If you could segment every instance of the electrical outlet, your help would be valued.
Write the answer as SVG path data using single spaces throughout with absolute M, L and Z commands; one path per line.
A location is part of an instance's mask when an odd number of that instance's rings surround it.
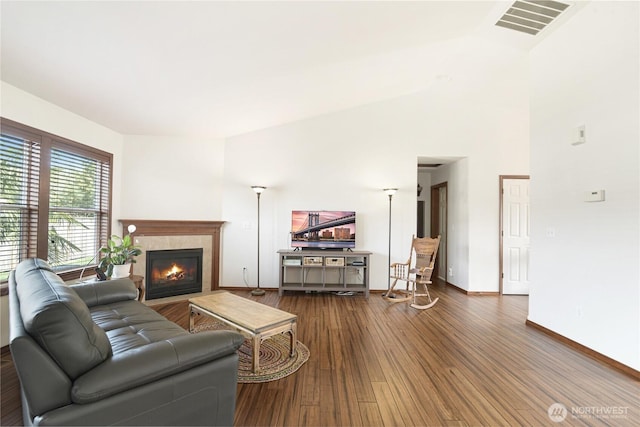
M 451 277 L 453 277 L 453 271 L 452 267 L 449 267 L 448 270 L 448 275 Z

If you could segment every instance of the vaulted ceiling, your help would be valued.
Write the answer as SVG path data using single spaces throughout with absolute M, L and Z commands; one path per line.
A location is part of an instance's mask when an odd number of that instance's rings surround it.
M 1 1 L 1 80 L 121 133 L 129 134 L 225 137 L 420 91 L 439 81 L 455 78 L 460 57 L 473 56 L 471 38 L 527 50 L 541 38 L 496 26 L 497 19 L 509 8 L 510 2 L 482 1 L 346 2 L 219 2 L 203 1 L 145 2 L 125 1 L 71 2 L 57 1 L 37 2 Z M 481 58 L 472 72 L 488 72 L 500 63 L 493 58 Z

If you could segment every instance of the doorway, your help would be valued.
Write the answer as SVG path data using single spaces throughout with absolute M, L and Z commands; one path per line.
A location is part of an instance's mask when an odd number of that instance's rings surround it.
M 499 277 L 501 294 L 510 295 L 528 295 L 530 282 L 529 275 L 530 221 L 529 192 L 529 175 L 506 175 L 500 177 L 500 235 L 499 264 L 500 268 Z
M 430 237 L 436 237 L 440 235 L 441 239 L 433 275 L 438 278 L 446 282 L 447 280 L 447 214 L 448 210 L 447 203 L 447 181 L 439 184 L 431 186 L 431 195 L 430 200 L 431 204 L 430 217 Z

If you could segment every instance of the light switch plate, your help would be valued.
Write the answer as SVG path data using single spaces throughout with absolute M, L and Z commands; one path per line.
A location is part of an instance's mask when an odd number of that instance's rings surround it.
M 574 134 L 571 143 L 573 145 L 577 145 L 584 144 L 586 141 L 586 130 L 585 125 L 580 125 L 582 126 L 579 126 L 574 129 Z

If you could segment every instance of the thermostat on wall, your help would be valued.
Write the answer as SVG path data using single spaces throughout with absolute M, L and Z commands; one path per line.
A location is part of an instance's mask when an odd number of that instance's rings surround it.
M 597 190 L 593 191 L 589 191 L 585 193 L 585 201 L 588 202 L 600 202 L 605 200 L 605 190 Z

